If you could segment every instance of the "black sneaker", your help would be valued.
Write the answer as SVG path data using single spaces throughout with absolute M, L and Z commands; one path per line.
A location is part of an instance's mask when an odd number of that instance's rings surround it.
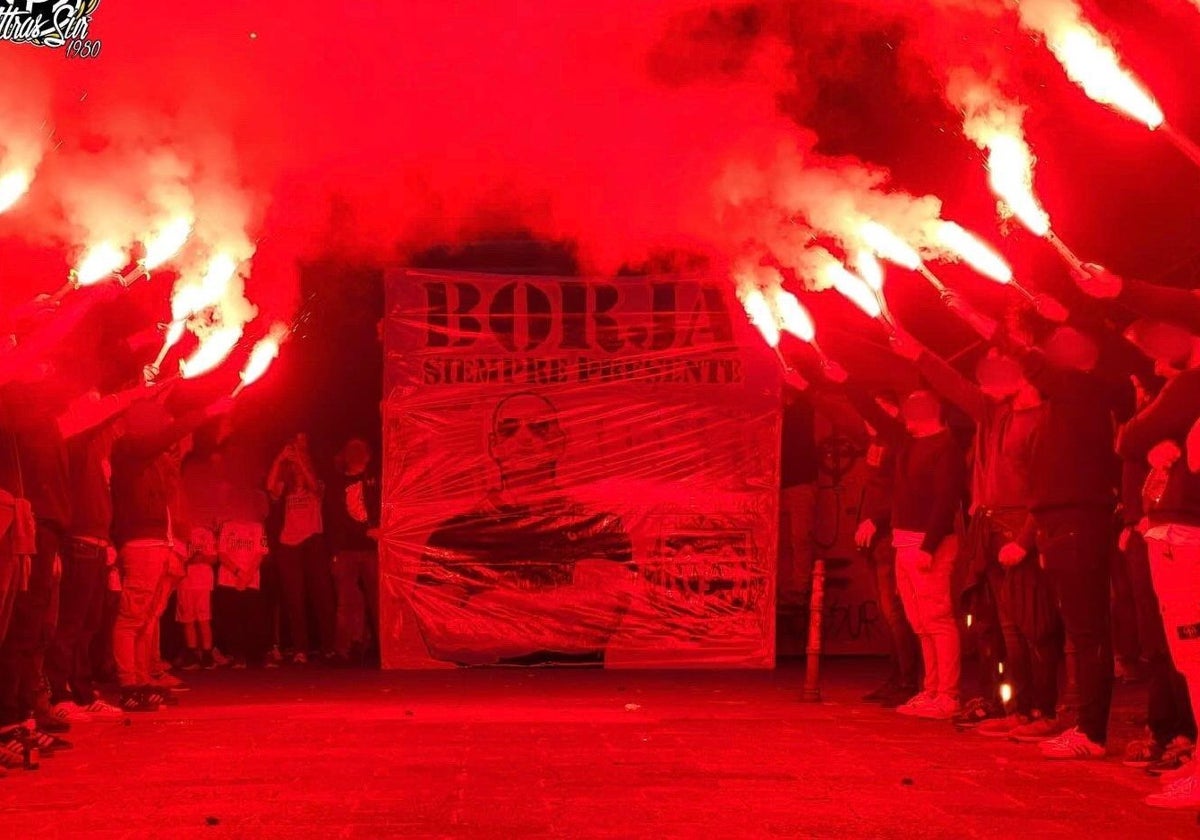
M 141 688 L 132 687 L 123 689 L 119 704 L 121 709 L 126 712 L 151 712 L 158 711 L 160 704 L 153 702 Z
M 897 708 L 906 704 L 921 691 L 917 686 L 907 685 L 895 685 L 890 692 L 886 694 L 878 701 L 883 708 L 890 709 Z
M 143 694 L 146 699 L 157 706 L 169 705 L 173 706 L 179 704 L 179 700 L 170 689 L 164 687 L 154 686 L 148 686 L 143 689 Z
M 24 749 L 21 741 L 5 735 L 0 735 L 0 768 L 9 769 L 19 769 L 23 767 L 24 761 Z
M 37 729 L 47 733 L 58 734 L 69 732 L 71 728 L 68 722 L 54 718 L 49 715 L 43 715 L 36 718 Z
M 204 650 L 200 656 L 200 666 L 205 670 L 212 670 L 219 667 L 214 657 L 212 650 Z
M 41 754 L 47 756 L 52 755 L 56 752 L 73 748 L 72 742 L 66 740 L 53 735 L 39 729 L 36 729 L 28 733 L 27 737 L 33 738 Z
M 951 719 L 952 723 L 960 729 L 972 729 L 985 721 L 1005 717 L 1004 711 L 997 705 L 982 698 L 975 698 L 963 706 L 959 713 Z
M 23 737 L 21 727 L 9 727 L 0 732 L 0 765 L 11 769 L 23 767 L 24 750 Z
M 199 652 L 195 650 L 190 649 L 179 657 L 176 663 L 180 670 L 185 671 L 194 671 L 199 670 L 202 666 L 202 661 Z
M 1144 769 L 1147 774 L 1157 777 L 1174 773 L 1192 761 L 1195 747 L 1189 743 L 1185 739 L 1177 738 L 1166 748 L 1160 758 L 1145 765 Z
M 878 703 L 895 691 L 897 685 L 894 680 L 890 679 L 872 691 L 866 694 L 862 697 L 862 701 L 868 703 Z

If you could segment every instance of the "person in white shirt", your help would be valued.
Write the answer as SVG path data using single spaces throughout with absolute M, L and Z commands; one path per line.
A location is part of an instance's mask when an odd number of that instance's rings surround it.
M 216 666 L 213 651 L 212 612 L 212 598 L 214 586 L 214 566 L 218 557 L 216 537 L 211 529 L 203 527 L 193 527 L 191 532 L 190 551 L 186 566 L 185 575 L 176 592 L 176 621 L 182 626 L 187 647 L 187 659 L 184 670 L 209 669 Z
M 310 606 L 317 620 L 319 650 L 327 658 L 333 655 L 334 647 L 336 603 L 329 550 L 325 542 L 322 510 L 324 486 L 316 474 L 309 451 L 307 436 L 301 433 L 294 436 L 275 458 L 268 476 L 267 489 L 272 501 L 282 505 L 282 525 L 278 537 L 277 564 L 282 585 L 285 614 L 295 652 L 293 663 L 305 664 L 314 647 L 310 639 L 308 618 Z

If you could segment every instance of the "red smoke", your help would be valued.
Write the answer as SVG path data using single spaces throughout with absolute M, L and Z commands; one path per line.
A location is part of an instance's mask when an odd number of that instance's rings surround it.
M 99 60 L 67 60 L 58 52 L 6 45 L 0 55 L 3 78 L 38 79 L 53 95 L 50 102 L 31 85 L 20 96 L 43 108 L 54 133 L 26 202 L 1 219 L 3 233 L 52 239 L 73 257 L 98 235 L 132 236 L 154 217 L 157 206 L 191 196 L 200 240 L 223 242 L 240 232 L 259 243 L 247 294 L 268 313 L 294 304 L 292 284 L 278 278 L 295 258 L 330 250 L 390 259 L 404 249 L 452 240 L 487 230 L 526 227 L 541 235 L 575 240 L 587 265 L 602 271 L 667 248 L 710 248 L 715 220 L 711 187 L 727 157 L 793 130 L 776 109 L 776 92 L 791 85 L 772 15 L 746 6 L 690 2 L 495 3 L 491 2 L 219 3 L 186 0 L 158 4 L 100 3 L 91 31 L 104 42 Z M 48 288 L 59 278 L 38 278 Z
M 0 220 L 6 264 L 27 268 L 31 287 L 50 291 L 62 282 L 16 243 L 46 243 L 68 263 L 99 233 L 135 238 L 167 206 L 190 201 L 199 243 L 241 239 L 255 253 L 246 292 L 264 320 L 288 316 L 296 303 L 295 260 L 331 252 L 390 261 L 412 249 L 498 230 L 528 228 L 538 235 L 575 241 L 587 269 L 603 271 L 673 249 L 698 251 L 723 261 L 735 259 L 748 238 L 803 249 L 808 230 L 776 217 L 772 206 L 729 210 L 731 199 L 758 201 L 779 185 L 743 184 L 780 166 L 780 148 L 817 149 L 815 134 L 801 127 L 875 108 L 904 113 L 911 101 L 883 100 L 876 88 L 856 88 L 846 103 L 831 102 L 826 90 L 869 73 L 871 61 L 857 38 L 878 33 L 887 38 L 912 101 L 938 102 L 952 69 L 969 66 L 1034 108 L 1049 58 L 1019 30 L 1010 6 L 1001 0 L 835 0 L 819 3 L 740 3 L 723 0 L 595 0 L 589 3 L 434 0 L 263 3 L 246 0 L 133 3 L 102 0 L 91 29 L 104 45 L 97 60 L 66 59 L 61 52 L 6 44 L 0 50 L 0 135 L 7 151 L 32 139 L 44 154 L 29 196 Z M 938 187 L 891 180 L 918 196 Z M 974 172 L 983 206 L 987 206 L 982 166 Z M 939 104 L 955 132 L 962 119 Z M 977 153 L 962 139 L 962 159 Z

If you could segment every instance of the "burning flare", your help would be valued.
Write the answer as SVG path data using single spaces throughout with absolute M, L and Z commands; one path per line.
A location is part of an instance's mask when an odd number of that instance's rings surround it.
M 81 287 L 93 285 L 122 268 L 128 259 L 126 252 L 107 241 L 99 243 L 88 250 L 73 273 L 73 282 L 76 287 Z
M 7 173 L 0 180 L 0 213 L 7 211 L 27 192 L 32 181 L 30 173 L 22 170 L 18 170 Z
M 909 244 L 888 228 L 874 221 L 868 221 L 861 225 L 859 232 L 866 245 L 879 257 L 911 270 L 918 270 L 922 264 L 922 258 Z
M 1036 197 L 1033 187 L 1033 172 L 1035 159 L 1023 136 L 1008 134 L 996 134 L 988 143 L 989 153 L 988 160 L 989 182 L 992 190 L 1002 202 L 1004 207 L 1035 235 L 1043 237 L 1049 232 L 1051 225 L 1049 216 Z
M 956 254 L 979 273 L 1001 284 L 1010 283 L 1013 279 L 1013 272 L 1003 258 L 973 234 L 955 223 L 942 221 L 938 226 L 937 235 L 941 244 Z
M 884 268 L 874 254 L 867 250 L 858 250 L 853 257 L 852 264 L 859 277 L 865 281 L 876 294 L 882 292 L 884 283 Z
M 756 287 L 743 284 L 739 289 L 738 295 L 750 321 L 759 331 L 768 345 L 773 348 L 777 348 L 780 342 L 781 336 L 778 321 L 770 303 L 762 292 Z
M 201 343 L 191 358 L 180 362 L 180 374 L 185 379 L 191 379 L 205 374 L 219 367 L 228 357 L 242 336 L 242 327 L 222 326 L 213 330 Z
M 867 283 L 847 269 L 840 263 L 832 262 L 824 270 L 824 279 L 838 291 L 871 318 L 880 318 L 882 310 L 878 299 Z
M 162 265 L 176 255 L 186 243 L 192 231 L 192 222 L 190 218 L 184 217 L 179 217 L 169 223 L 155 236 L 146 243 L 146 252 L 142 264 L 147 269 L 154 269 Z
M 770 290 L 771 298 L 770 302 L 775 313 L 777 322 L 782 329 L 809 344 L 815 340 L 815 324 L 810 313 L 794 295 L 779 286 Z
M 188 319 L 207 309 L 218 305 L 224 296 L 237 270 L 237 263 L 226 254 L 219 254 L 211 259 L 205 275 L 199 282 L 190 281 L 177 283 L 171 301 L 171 322 L 165 335 L 163 345 L 153 366 L 160 367 L 171 349 L 182 339 Z
M 1069 78 L 1094 101 L 1114 108 L 1143 123 L 1152 131 L 1164 123 L 1164 114 L 1151 94 L 1133 74 L 1125 68 L 1111 43 L 1084 18 L 1082 10 L 1075 0 L 1023 0 L 1016 6 L 1023 25 L 1043 36 L 1048 47 L 1062 65 Z
M 257 342 L 251 352 L 247 362 L 240 374 L 241 383 L 238 387 L 237 392 L 259 380 L 278 356 L 281 344 L 288 331 L 287 326 L 277 322 L 272 327 L 268 335 Z

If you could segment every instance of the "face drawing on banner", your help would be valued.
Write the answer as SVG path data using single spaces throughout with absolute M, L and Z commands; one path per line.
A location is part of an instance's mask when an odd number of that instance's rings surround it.
M 497 466 L 500 480 L 470 509 L 437 524 L 427 541 L 412 597 L 427 648 L 433 657 L 469 665 L 501 661 L 520 662 L 529 655 L 556 662 L 564 656 L 599 656 L 628 605 L 633 555 L 631 540 L 618 516 L 569 497 L 558 483 L 557 468 L 566 451 L 567 437 L 554 404 L 540 395 L 524 392 L 505 397 L 495 407 L 487 437 L 487 453 Z
M 503 484 L 508 484 L 523 477 L 552 476 L 566 449 L 566 436 L 559 423 L 556 408 L 544 398 L 528 392 L 504 398 L 496 407 L 488 443 L 489 454 L 499 468 Z

